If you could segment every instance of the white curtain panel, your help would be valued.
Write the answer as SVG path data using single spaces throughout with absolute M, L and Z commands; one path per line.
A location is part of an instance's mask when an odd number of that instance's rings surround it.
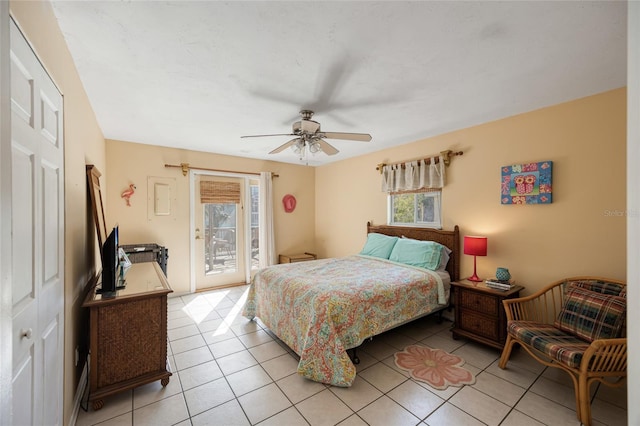
M 404 184 L 404 188 L 407 190 L 414 190 L 419 188 L 420 180 L 420 171 L 424 166 L 424 160 L 414 161 L 406 163 L 404 173 L 405 177 Z
M 259 266 L 262 268 L 275 264 L 275 243 L 273 217 L 273 201 L 272 176 L 272 172 L 260 172 L 259 217 Z
M 403 173 L 402 166 L 401 164 L 397 164 L 392 166 L 394 173 L 395 182 L 394 183 L 394 188 L 404 188 L 405 186 L 405 174 Z
M 438 157 L 438 162 L 436 163 L 436 158 L 431 158 L 430 164 L 426 166 L 421 168 L 420 184 L 420 188 L 429 188 L 440 189 L 444 187 L 445 183 L 445 169 L 444 158 L 441 156 Z
M 382 169 L 382 192 L 394 192 L 412 190 L 417 190 L 425 188 L 436 189 L 441 189 L 445 184 L 445 168 L 443 156 L 429 158 L 429 164 L 424 160 L 414 161 L 405 163 L 404 171 L 401 164 L 385 165 Z
M 381 188 L 382 192 L 393 192 L 394 181 L 393 176 L 393 170 L 391 165 L 385 165 L 382 168 L 381 176 L 382 174 L 382 183 Z

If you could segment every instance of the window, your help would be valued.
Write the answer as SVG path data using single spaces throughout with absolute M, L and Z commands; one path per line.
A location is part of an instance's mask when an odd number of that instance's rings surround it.
M 430 191 L 428 192 L 411 192 L 393 193 L 389 194 L 389 199 L 388 221 L 390 225 L 418 226 L 436 228 L 441 228 L 441 191 Z

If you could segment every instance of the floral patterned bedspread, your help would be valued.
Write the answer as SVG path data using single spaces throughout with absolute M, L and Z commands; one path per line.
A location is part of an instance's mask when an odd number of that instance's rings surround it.
M 276 335 L 300 356 L 298 373 L 309 379 L 338 386 L 350 386 L 355 378 L 356 369 L 345 350 L 357 347 L 367 338 L 410 320 L 445 306 L 447 302 L 441 278 L 434 272 L 381 259 L 358 255 L 348 257 L 276 265 L 258 271 L 253 279 L 244 308 L 243 315 L 249 318 L 259 317 Z

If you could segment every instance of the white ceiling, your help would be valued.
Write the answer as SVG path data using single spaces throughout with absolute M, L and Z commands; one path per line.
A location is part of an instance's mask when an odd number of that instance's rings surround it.
M 240 135 L 289 133 L 300 109 L 313 109 L 323 131 L 371 133 L 372 142 L 329 141 L 342 152 L 332 157 L 320 153 L 308 158 L 309 165 L 318 165 L 367 153 L 620 87 L 626 86 L 626 1 L 419 2 L 357 2 L 72 1 L 52 1 L 54 10 L 105 138 L 299 164 L 299 157 L 289 149 L 271 156 L 267 152 L 290 139 L 286 136 L 240 139 Z

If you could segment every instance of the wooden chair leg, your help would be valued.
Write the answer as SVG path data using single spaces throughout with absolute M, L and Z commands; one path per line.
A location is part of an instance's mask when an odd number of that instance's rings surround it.
M 584 426 L 591 426 L 591 409 L 590 405 L 589 384 L 586 376 L 580 375 L 578 378 L 578 407 L 577 405 L 578 413 L 578 418 Z
M 584 421 L 582 412 L 583 408 L 582 397 L 582 377 L 577 374 L 573 374 L 565 370 L 569 375 L 572 380 L 573 385 L 574 389 L 575 400 L 576 412 L 576 416 L 583 426 L 590 426 L 590 416 L 588 421 Z M 588 391 L 586 397 L 586 403 L 590 402 L 589 401 Z M 586 383 L 583 385 L 586 386 Z
M 500 358 L 499 364 L 499 368 L 504 369 L 506 368 L 506 365 L 510 357 L 510 356 L 513 346 L 516 342 L 511 336 L 507 336 L 507 339 Z

